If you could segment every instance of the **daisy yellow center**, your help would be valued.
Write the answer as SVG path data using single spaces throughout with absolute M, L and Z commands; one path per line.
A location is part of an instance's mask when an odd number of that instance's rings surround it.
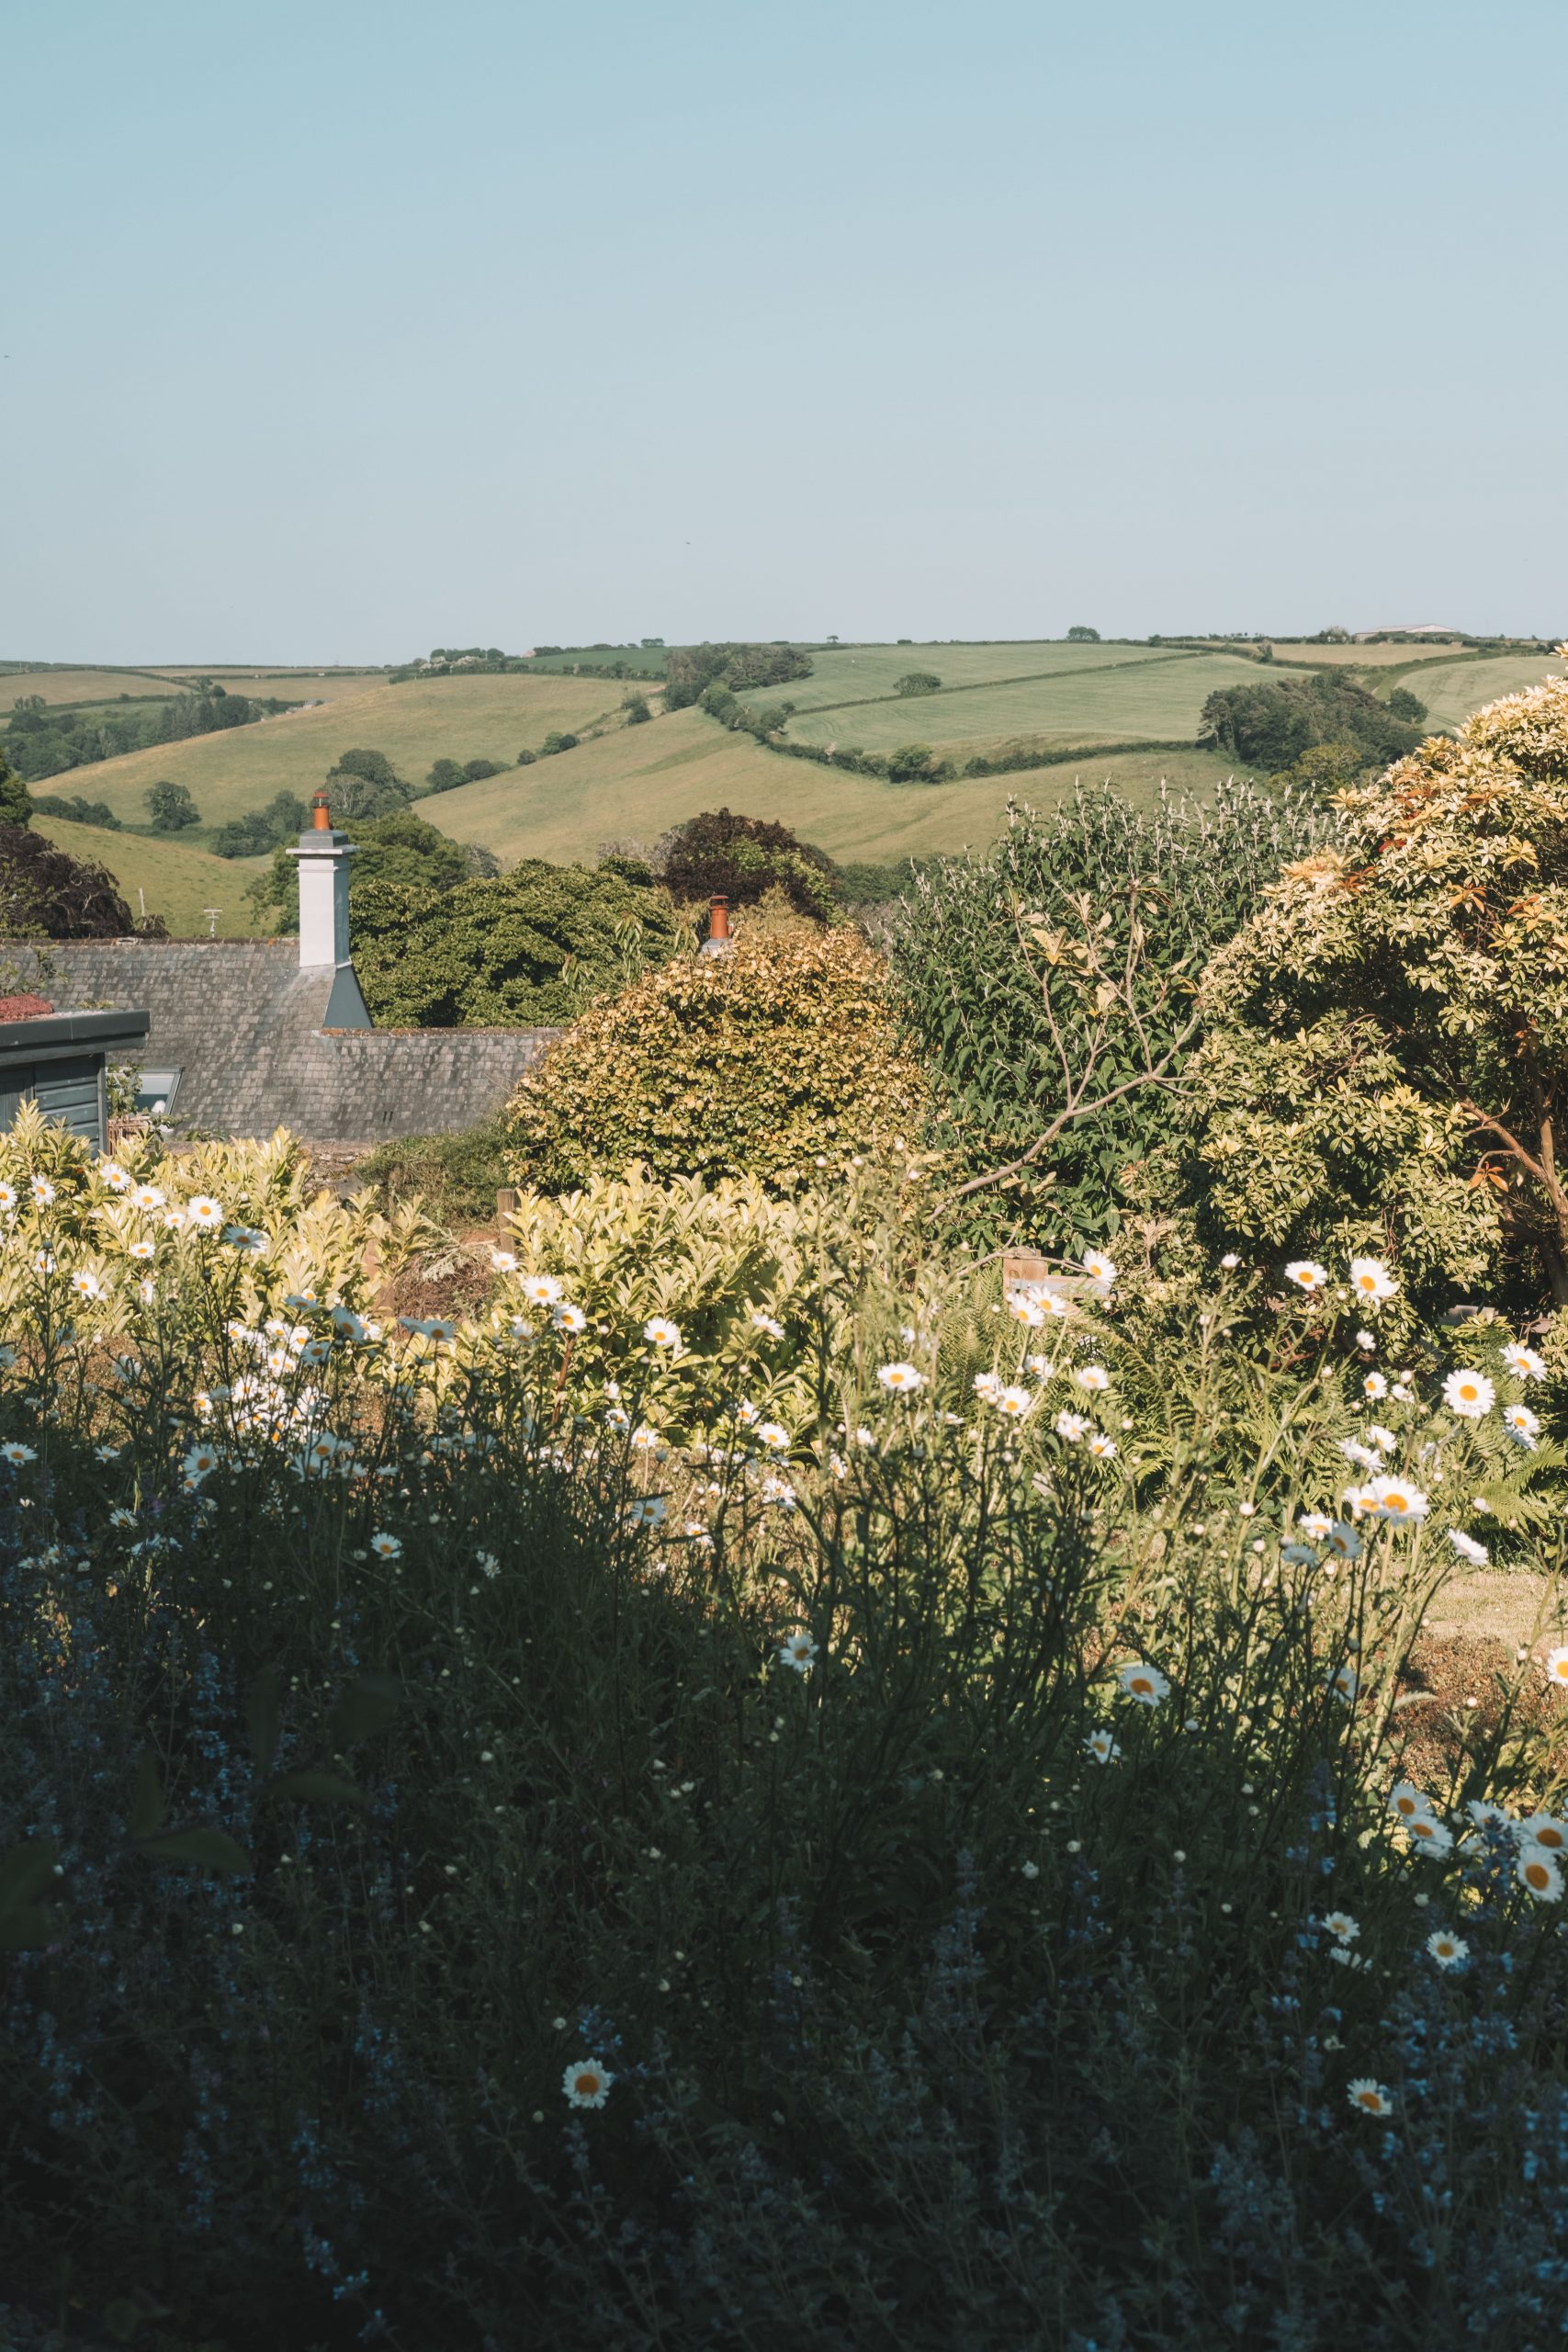
M 1552 1850 L 1561 1850 L 1564 1845 L 1564 1838 L 1562 1833 L 1554 1827 L 1546 1827 L 1536 1832 L 1536 1841 L 1543 1847 Z
M 575 2086 L 578 2095 L 588 2097 L 595 2095 L 599 2087 L 599 2081 L 597 2076 L 590 2072 L 577 2075 Z
M 1359 2103 L 1367 2109 L 1375 2113 L 1381 2109 L 1382 2102 L 1380 2096 L 1375 2092 L 1369 2091 L 1358 2094 Z
M 1533 1888 L 1542 1888 L 1550 1883 L 1550 1873 L 1544 1865 L 1538 1863 L 1527 1864 L 1525 1874 L 1526 1882 Z

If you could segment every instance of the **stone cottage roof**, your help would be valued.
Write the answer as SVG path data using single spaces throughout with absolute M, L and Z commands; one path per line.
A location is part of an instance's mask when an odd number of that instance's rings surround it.
M 41 951 L 21 943 L 6 951 L 23 983 L 46 987 L 58 1008 L 144 1009 L 152 1021 L 144 1055 L 146 1068 L 181 1072 L 175 1111 L 180 1124 L 228 1136 L 266 1136 L 283 1125 L 308 1141 L 367 1143 L 472 1125 L 501 1109 L 524 1071 L 558 1031 L 326 1029 L 323 1024 L 335 974 L 331 967 L 301 968 L 294 941 L 122 941 L 48 942 Z

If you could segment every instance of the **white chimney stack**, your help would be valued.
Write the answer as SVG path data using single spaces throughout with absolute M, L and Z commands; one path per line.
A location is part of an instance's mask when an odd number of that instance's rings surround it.
M 319 792 L 312 804 L 311 827 L 288 853 L 299 862 L 299 964 L 301 970 L 333 972 L 323 1028 L 367 1028 L 373 1025 L 352 967 L 349 930 L 349 862 L 356 851 L 348 836 L 333 829 L 326 793 Z

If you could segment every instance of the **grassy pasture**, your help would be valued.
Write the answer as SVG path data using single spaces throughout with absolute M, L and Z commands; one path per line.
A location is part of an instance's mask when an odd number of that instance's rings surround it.
M 894 695 L 898 679 L 912 671 L 926 671 L 941 677 L 944 688 L 964 687 L 1061 671 L 1088 672 L 1114 665 L 1172 658 L 1159 649 L 1111 645 L 1075 644 L 1050 640 L 1017 643 L 850 646 L 812 651 L 813 676 L 774 689 L 756 690 L 749 700 L 789 699 L 802 711 Z
M 1461 640 L 1437 640 L 1427 642 L 1355 644 L 1293 644 L 1273 639 L 1275 663 L 1280 666 L 1298 664 L 1313 667 L 1383 669 L 1406 667 L 1412 662 L 1445 655 L 1457 656 L 1466 650 Z
M 261 807 L 281 789 L 309 798 L 342 752 L 352 747 L 380 749 L 409 780 L 420 783 L 437 756 L 513 762 L 520 748 L 536 749 L 549 730 L 581 731 L 604 712 L 617 712 L 621 688 L 608 682 L 514 675 L 446 678 L 395 686 L 375 682 L 317 710 L 305 711 L 173 744 L 152 746 L 111 761 L 74 769 L 47 788 L 104 801 L 127 822 L 145 822 L 144 790 L 163 778 L 187 786 L 206 823 L 219 823 Z
M 611 669 L 619 662 L 635 670 L 645 670 L 663 674 L 666 664 L 666 649 L 662 647 L 649 648 L 620 646 L 564 650 L 560 653 L 536 657 L 533 664 L 536 671 L 547 673 L 580 668 L 584 671 Z
M 1559 656 L 1506 655 L 1493 659 L 1460 662 L 1450 665 L 1414 671 L 1404 682 L 1427 707 L 1433 724 L 1452 727 L 1487 703 L 1540 683 L 1549 675 L 1561 674 L 1566 665 Z
M 96 704 L 117 707 L 122 698 L 166 700 L 179 687 L 172 673 L 83 668 L 0 672 L 0 718 L 7 716 L 13 701 L 36 695 L 48 706 Z
M 101 865 L 110 873 L 133 913 L 161 914 L 173 936 L 206 936 L 209 928 L 204 909 L 220 909 L 216 935 L 231 938 L 255 936 L 257 924 L 243 896 L 262 860 L 227 861 L 173 838 L 124 833 L 40 816 L 33 829 L 75 858 Z
M 1058 745 L 1136 738 L 1193 738 L 1203 701 L 1215 688 L 1258 678 L 1258 667 L 1244 658 L 1220 655 L 1156 653 L 1123 667 L 1105 663 L 1062 665 L 1052 673 L 1013 684 L 976 684 L 907 701 L 899 699 L 834 710 L 799 711 L 785 730 L 794 740 L 885 752 L 913 741 L 964 754 L 990 746 L 1035 738 Z
M 559 757 L 421 802 L 418 812 L 458 840 L 482 842 L 504 859 L 592 860 L 606 838 L 651 841 L 668 827 L 699 810 L 722 806 L 784 822 L 839 859 L 882 860 L 982 844 L 995 835 L 1010 797 L 1047 804 L 1072 789 L 1076 775 L 1097 785 L 1108 774 L 1131 797 L 1153 798 L 1161 775 L 1201 793 L 1233 771 L 1222 759 L 1196 752 L 1122 755 L 1093 763 L 1065 760 L 1020 774 L 934 786 L 897 785 L 770 753 L 747 735 L 725 731 L 700 711 L 685 709 L 640 729 L 617 730 Z

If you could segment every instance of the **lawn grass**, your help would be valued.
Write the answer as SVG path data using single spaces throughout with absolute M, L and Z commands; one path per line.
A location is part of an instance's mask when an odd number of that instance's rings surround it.
M 615 682 L 510 674 L 444 678 L 396 685 L 373 681 L 318 709 L 274 718 L 250 726 L 146 749 L 75 770 L 43 787 L 103 801 L 127 822 L 145 822 L 147 786 L 164 779 L 187 786 L 206 824 L 220 823 L 262 807 L 280 790 L 309 799 L 343 750 L 369 747 L 385 752 L 400 774 L 420 785 L 437 756 L 513 763 L 520 748 L 537 749 L 547 731 L 581 731 L 604 712 L 617 712 L 623 689 Z M 271 684 L 266 692 L 292 691 Z
M 39 816 L 32 828 L 73 857 L 103 866 L 113 876 L 134 917 L 144 911 L 162 916 L 171 934 L 179 938 L 209 935 L 208 908 L 220 909 L 216 929 L 218 937 L 252 937 L 261 929 L 243 894 L 264 860 L 222 860 L 176 839 L 132 834 Z

